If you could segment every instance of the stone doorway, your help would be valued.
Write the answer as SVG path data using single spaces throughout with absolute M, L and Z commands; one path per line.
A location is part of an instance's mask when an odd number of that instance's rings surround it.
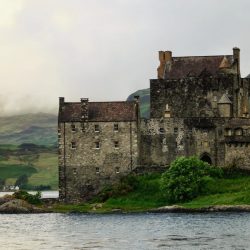
M 204 153 L 200 156 L 200 160 L 201 160 L 208 163 L 208 164 L 212 165 L 212 161 L 210 155 L 208 153 Z

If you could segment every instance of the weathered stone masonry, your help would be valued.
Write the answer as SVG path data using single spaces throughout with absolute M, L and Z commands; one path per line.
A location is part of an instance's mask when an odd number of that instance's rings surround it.
M 81 102 L 67 103 L 60 97 L 58 126 L 59 154 L 59 189 L 60 199 L 69 202 L 76 202 L 87 199 L 100 190 L 104 185 L 116 182 L 120 177 L 137 170 L 149 171 L 158 167 L 167 167 L 176 157 L 196 155 L 201 159 L 215 165 L 220 166 L 234 165 L 243 168 L 250 169 L 250 130 L 249 107 L 250 79 L 243 79 L 240 75 L 240 52 L 239 48 L 233 48 L 233 55 L 205 56 L 173 57 L 170 51 L 159 51 L 160 66 L 158 68 L 158 79 L 150 79 L 150 92 L 151 98 L 150 119 L 139 119 L 139 102 L 137 96 L 134 102 L 91 102 L 82 97 Z
M 84 116 L 84 119 L 78 116 L 77 109 L 81 107 L 82 103 L 68 103 L 62 102 L 61 107 L 60 120 L 58 125 L 59 131 L 59 158 L 60 198 L 67 201 L 76 202 L 80 200 L 85 199 L 98 192 L 100 187 L 117 181 L 121 176 L 126 175 L 130 172 L 137 166 L 138 150 L 138 102 L 120 102 L 98 103 L 85 102 L 88 107 L 88 114 Z M 119 108 L 119 118 L 115 113 Z M 75 111 L 76 116 L 71 115 L 71 111 Z

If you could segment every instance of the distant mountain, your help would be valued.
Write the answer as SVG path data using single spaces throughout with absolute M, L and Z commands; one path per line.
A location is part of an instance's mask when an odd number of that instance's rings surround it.
M 40 113 L 32 114 L 17 115 L 4 117 L 0 117 L 0 144 L 14 144 L 31 143 L 43 145 L 52 145 L 57 143 L 57 116 L 52 114 Z
M 246 78 L 250 78 L 250 74 L 245 77 Z
M 135 92 L 128 96 L 127 100 L 130 101 L 134 99 L 134 96 L 140 96 L 140 109 L 141 117 L 145 118 L 149 118 L 150 106 L 150 88 L 146 89 L 139 90 Z
M 0 144 L 12 144 L 19 145 L 23 143 L 32 143 L 40 145 L 53 145 L 57 143 L 57 115 L 44 113 L 37 113 L 33 114 L 28 114 L 8 116 L 0 117 Z M 149 89 L 143 89 L 135 92 L 130 95 L 127 99 L 129 101 L 133 100 L 135 95 L 140 95 L 140 104 L 141 117 L 145 118 L 149 118 L 150 97 L 150 93 Z

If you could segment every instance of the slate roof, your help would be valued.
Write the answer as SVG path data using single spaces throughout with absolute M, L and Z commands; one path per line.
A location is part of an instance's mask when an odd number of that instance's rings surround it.
M 217 56 L 199 56 L 177 57 L 172 57 L 172 61 L 166 65 L 165 74 L 165 79 L 178 79 L 183 78 L 188 76 L 199 77 L 203 72 L 207 72 L 213 76 L 217 74 L 220 68 L 227 66 L 227 67 L 232 66 L 233 62 L 234 62 L 233 55 L 219 55 Z
M 92 121 L 94 122 L 101 121 L 105 122 L 120 121 L 137 121 L 137 110 L 135 101 L 121 101 L 119 102 L 88 102 L 88 121 Z M 66 122 L 81 121 L 81 102 L 64 102 L 59 109 L 59 122 Z

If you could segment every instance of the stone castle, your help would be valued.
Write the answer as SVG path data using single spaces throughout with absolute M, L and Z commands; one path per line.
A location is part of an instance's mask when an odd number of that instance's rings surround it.
M 159 51 L 159 57 L 158 78 L 150 80 L 150 119 L 141 119 L 139 110 L 140 100 L 136 95 L 134 101 L 106 102 L 91 102 L 83 97 L 80 102 L 67 102 L 61 97 L 59 101 L 58 135 L 59 145 L 59 193 L 60 199 L 66 202 L 76 202 L 88 199 L 105 185 L 115 182 L 121 177 L 135 171 L 148 171 L 159 168 L 166 168 L 176 157 L 197 155 L 200 159 L 217 166 L 222 166 L 232 165 L 244 168 L 250 168 L 250 128 L 249 109 L 250 79 L 240 77 L 240 48 L 233 48 L 233 55 L 203 56 L 173 57 L 171 51 Z

